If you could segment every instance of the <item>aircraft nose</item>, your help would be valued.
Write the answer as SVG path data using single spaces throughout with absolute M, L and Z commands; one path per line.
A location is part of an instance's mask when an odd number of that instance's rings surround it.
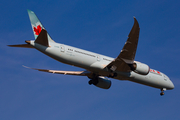
M 172 81 L 169 79 L 169 89 L 174 89 L 174 85 Z

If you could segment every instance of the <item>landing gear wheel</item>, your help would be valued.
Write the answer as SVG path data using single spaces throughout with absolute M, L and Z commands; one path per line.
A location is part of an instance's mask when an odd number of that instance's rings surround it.
M 164 92 L 161 92 L 160 95 L 163 96 L 164 94 Z
M 93 81 L 91 79 L 88 83 L 90 84 L 88 85 L 92 85 L 93 83 Z
M 99 79 L 93 79 L 88 82 L 90 86 L 91 85 L 94 84 L 92 85 L 97 85 L 99 81 L 97 80 Z

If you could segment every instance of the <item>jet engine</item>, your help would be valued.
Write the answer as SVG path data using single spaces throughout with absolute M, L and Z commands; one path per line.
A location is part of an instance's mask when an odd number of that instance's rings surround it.
M 91 79 L 89 82 L 90 86 L 92 84 L 96 86 L 97 87 L 105 89 L 109 89 L 111 86 L 111 81 L 108 79 L 107 78 L 98 76 L 98 77 Z
M 131 69 L 135 72 L 142 75 L 147 75 L 149 73 L 150 69 L 151 68 L 147 65 L 143 63 L 138 62 L 134 62 L 132 66 L 131 64 Z

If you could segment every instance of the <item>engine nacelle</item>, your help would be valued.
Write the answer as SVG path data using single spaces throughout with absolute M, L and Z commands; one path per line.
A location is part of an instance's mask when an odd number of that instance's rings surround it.
M 104 77 L 97 77 L 99 78 L 91 79 L 89 82 L 90 86 L 92 84 L 96 86 L 97 87 L 105 89 L 109 89 L 111 86 L 111 81 L 108 79 Z
M 149 73 L 150 69 L 151 68 L 147 65 L 143 63 L 138 62 L 134 62 L 133 65 L 133 71 L 139 74 L 143 75 L 147 75 Z

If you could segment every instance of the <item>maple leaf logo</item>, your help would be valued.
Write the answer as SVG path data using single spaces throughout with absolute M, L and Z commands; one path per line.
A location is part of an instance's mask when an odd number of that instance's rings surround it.
M 40 25 L 38 25 L 36 29 L 36 27 L 33 27 L 33 29 L 36 35 L 39 35 L 41 31 L 42 30 Z

